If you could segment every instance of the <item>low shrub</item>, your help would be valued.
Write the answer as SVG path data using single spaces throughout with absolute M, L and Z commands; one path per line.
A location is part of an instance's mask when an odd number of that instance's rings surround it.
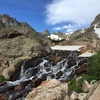
M 0 82 L 5 81 L 6 81 L 8 80 L 3 77 L 5 76 L 0 76 Z
M 83 74 L 82 77 L 83 78 L 80 78 L 76 83 L 76 78 L 71 79 L 70 82 L 69 89 L 72 90 L 73 90 L 78 93 L 83 92 L 82 89 L 82 84 L 84 80 L 86 80 L 90 83 L 92 80 L 96 80 L 96 77 L 95 76 L 91 76 L 87 74 Z
M 97 80 L 100 80 L 100 52 L 97 53 L 97 54 L 89 58 L 89 63 L 90 63 L 88 68 L 87 69 L 88 75 L 93 76 L 95 76 L 93 77 Z

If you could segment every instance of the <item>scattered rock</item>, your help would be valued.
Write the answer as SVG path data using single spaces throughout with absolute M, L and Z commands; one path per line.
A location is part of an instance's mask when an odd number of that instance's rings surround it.
M 87 93 L 79 93 L 78 96 L 78 100 L 84 100 L 85 96 L 86 98 Z
M 20 85 L 16 85 L 14 89 L 16 91 L 22 90 L 22 86 Z
M 60 77 L 61 75 L 62 77 L 63 73 L 64 72 L 60 71 L 56 74 L 58 80 Z
M 64 99 L 65 100 L 70 100 L 68 95 L 66 95 Z
M 61 62 L 61 57 L 59 56 L 55 58 L 53 64 L 54 65 L 56 65 L 60 60 Z
M 69 68 L 75 65 L 76 65 L 76 59 L 75 59 L 71 57 L 68 59 L 68 62 Z
M 9 96 L 9 94 L 4 94 L 0 95 L 0 100 L 7 100 Z
M 81 66 L 77 69 L 76 69 L 75 73 L 78 74 L 82 74 L 80 73 L 86 72 L 86 70 L 87 64 L 85 64 Z
M 78 94 L 77 93 L 73 91 L 71 95 L 70 96 L 70 100 L 77 100 L 78 98 Z

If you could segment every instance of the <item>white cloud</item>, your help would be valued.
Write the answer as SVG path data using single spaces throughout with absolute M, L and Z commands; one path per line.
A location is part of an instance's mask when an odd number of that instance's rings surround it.
M 69 33 L 75 31 L 72 29 L 67 29 L 66 32 Z
M 74 27 L 70 24 L 62 26 L 62 29 L 66 29 Z
M 62 28 L 58 26 L 59 27 L 54 27 L 53 30 L 58 31 L 62 30 Z
M 58 31 L 71 32 L 72 32 L 79 28 L 80 26 L 77 24 L 67 24 L 69 25 L 65 25 L 54 27 L 53 30 Z
M 75 23 L 79 26 L 84 26 L 88 24 L 89 25 L 94 19 L 96 15 L 100 13 L 100 0 L 53 0 L 51 3 L 46 6 L 46 23 L 52 25 L 61 24 L 59 23 L 71 22 Z M 63 28 L 67 28 L 69 27 L 69 28 L 72 26 L 68 25 L 70 26 L 64 26 Z

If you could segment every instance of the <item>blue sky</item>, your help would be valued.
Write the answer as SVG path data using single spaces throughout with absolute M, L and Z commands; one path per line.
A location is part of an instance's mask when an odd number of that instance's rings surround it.
M 22 22 L 26 22 L 32 26 L 36 31 L 41 32 L 45 30 L 46 29 L 48 29 L 51 33 L 54 32 L 58 31 L 67 32 L 76 31 L 74 30 L 80 29 L 85 27 L 89 27 L 89 26 L 94 19 L 96 15 L 98 15 L 100 12 L 100 0 L 0 0 L 0 15 L 4 14 L 8 14 L 13 17 L 17 19 L 18 21 Z

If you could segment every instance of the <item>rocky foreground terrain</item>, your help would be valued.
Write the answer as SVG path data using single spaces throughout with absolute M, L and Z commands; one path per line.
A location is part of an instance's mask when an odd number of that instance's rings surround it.
M 100 93 L 100 82 L 96 82 L 96 83 L 91 85 L 85 80 L 83 84 L 83 87 L 84 93 L 79 93 L 79 94 L 73 91 L 71 92 L 73 93 L 68 92 L 68 84 L 66 83 L 62 83 L 56 80 L 57 79 L 53 79 L 49 81 L 45 81 L 41 83 L 41 85 L 29 93 L 25 99 L 26 100 L 38 100 L 42 99 L 47 100 L 100 100 L 100 95 L 99 97 Z M 88 91 L 88 93 L 85 92 Z

